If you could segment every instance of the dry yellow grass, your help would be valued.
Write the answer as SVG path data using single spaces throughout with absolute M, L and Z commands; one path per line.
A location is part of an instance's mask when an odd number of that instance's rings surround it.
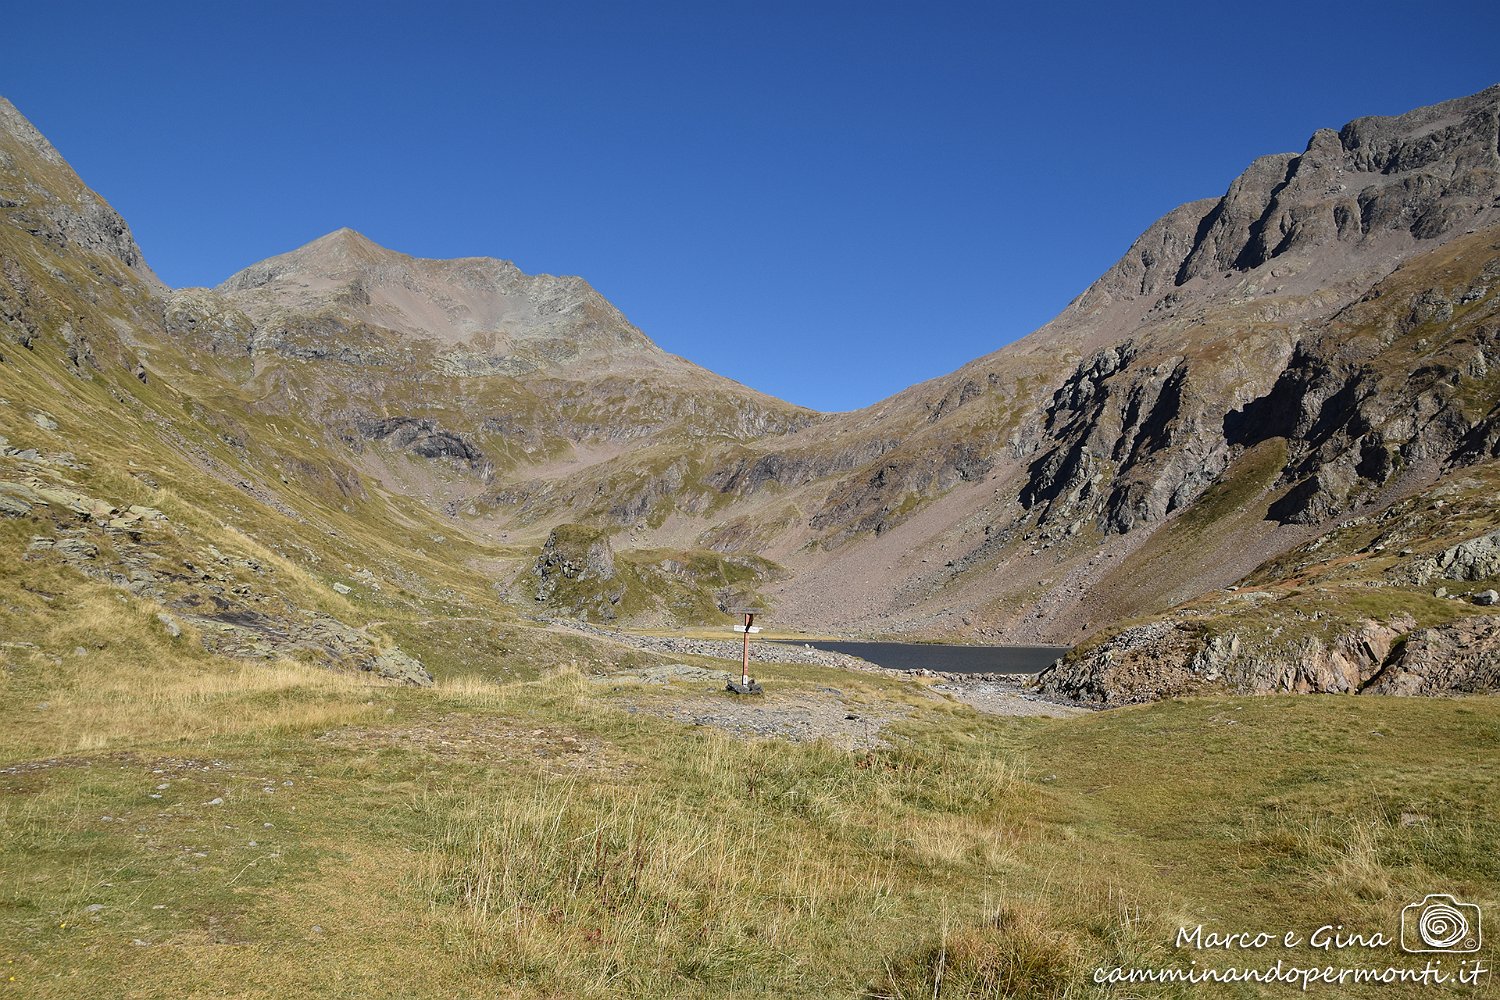
M 157 607 L 149 602 L 124 599 L 106 587 L 79 588 L 66 617 L 52 618 L 20 668 L 0 674 L 0 693 L 25 684 L 28 709 L 16 723 L 11 750 L 40 755 L 100 750 L 160 739 L 205 740 L 233 733 L 270 729 L 302 730 L 351 722 L 369 712 L 368 691 L 386 686 L 364 674 L 340 673 L 286 659 L 250 663 L 204 659 L 189 634 L 172 641 L 155 618 Z M 50 657 L 34 650 L 66 650 Z
M 42 608 L 19 611 L 35 638 L 0 674 L 0 828 L 0 939 L 22 995 L 433 997 L 1093 997 L 1092 967 L 1186 962 L 1169 944 L 1184 922 L 1318 921 L 1330 906 L 1347 921 L 1377 924 L 1421 887 L 1439 885 L 1482 903 L 1494 898 L 1495 819 L 1482 811 L 1497 778 L 1474 753 L 1500 726 L 1494 700 L 1271 699 L 1168 704 L 1070 720 L 996 721 L 879 678 L 787 667 L 771 684 L 838 685 L 854 703 L 893 701 L 909 709 L 883 750 L 853 754 L 827 745 L 748 740 L 622 711 L 613 686 L 569 665 L 517 683 L 450 674 L 428 690 L 399 688 L 294 662 L 246 663 L 205 656 L 191 636 L 169 639 L 150 605 L 96 584 L 77 584 Z

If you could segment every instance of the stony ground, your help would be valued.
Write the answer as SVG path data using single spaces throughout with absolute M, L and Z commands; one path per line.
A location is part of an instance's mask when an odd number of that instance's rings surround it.
M 1087 713 L 1088 709 L 1055 700 L 1050 700 L 1025 691 L 1016 682 L 950 680 L 934 685 L 931 690 L 945 694 L 988 714 L 1002 716 L 1064 718 Z
M 745 698 L 726 698 L 716 688 L 667 700 L 628 705 L 627 712 L 644 712 L 697 726 L 710 726 L 744 738 L 779 738 L 800 742 L 823 740 L 847 750 L 869 750 L 887 745 L 879 733 L 886 724 L 909 713 L 909 709 L 888 705 L 867 707 L 850 703 L 838 688 L 826 688 L 816 693 L 769 694 Z
M 737 663 L 729 662 L 722 668 L 684 664 L 658 665 L 594 678 L 620 693 L 626 712 L 645 713 L 697 726 L 710 726 L 744 738 L 780 738 L 798 742 L 826 741 L 845 750 L 869 750 L 887 745 L 880 733 L 884 727 L 909 715 L 913 705 L 892 701 L 871 701 L 869 697 L 851 698 L 842 688 L 825 685 L 812 686 L 769 682 L 763 695 L 735 696 L 724 689 L 737 671 Z M 898 677 L 912 676 L 909 693 L 917 700 L 958 701 L 990 716 L 1063 718 L 1086 713 L 1087 709 L 1045 699 L 1024 690 L 1019 680 L 978 679 L 946 674 L 934 683 L 932 673 L 887 670 L 856 658 L 798 646 L 761 645 L 782 663 L 808 663 L 825 667 L 822 657 L 855 662 L 849 669 Z M 645 648 L 698 652 L 732 644 L 669 637 L 653 638 L 628 636 L 631 641 L 649 643 Z M 605 635 L 605 629 L 590 629 L 594 634 Z
M 597 678 L 597 682 L 619 691 L 625 712 L 649 714 L 697 726 L 709 726 L 745 738 L 782 738 L 797 742 L 811 742 L 821 739 L 844 749 L 861 750 L 884 746 L 879 732 L 885 725 L 910 713 L 910 706 L 851 698 L 841 688 L 821 686 L 811 689 L 798 685 L 769 684 L 771 689 L 760 695 L 738 696 L 725 691 L 727 671 L 682 665 L 649 668 L 627 674 Z

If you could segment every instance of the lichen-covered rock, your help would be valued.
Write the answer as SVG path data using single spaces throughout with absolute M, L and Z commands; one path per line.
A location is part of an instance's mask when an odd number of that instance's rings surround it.
M 432 675 L 426 670 L 421 661 L 395 647 L 381 652 L 373 658 L 370 669 L 381 677 L 414 686 L 430 686 L 433 682 Z
M 535 600 L 586 619 L 613 621 L 618 615 L 618 606 L 625 595 L 625 582 L 618 577 L 613 549 L 606 532 L 576 524 L 564 524 L 552 530 L 530 570 Z
M 1211 689 L 1220 678 L 1207 676 L 1215 671 L 1193 668 L 1201 648 L 1197 636 L 1169 621 L 1161 620 L 1120 630 L 1107 641 L 1078 655 L 1069 655 L 1043 671 L 1032 684 L 1043 693 L 1108 706 L 1152 701 Z
M 1370 693 L 1398 695 L 1432 695 L 1500 691 L 1500 616 L 1467 617 L 1446 625 L 1412 631 L 1391 663 L 1374 678 L 1365 690 Z
M 1239 666 L 1238 690 L 1257 693 L 1281 692 L 1304 693 L 1355 693 L 1361 691 L 1387 660 L 1400 637 L 1416 624 L 1410 617 L 1399 616 L 1389 623 L 1366 621 L 1350 632 L 1339 634 L 1324 642 L 1309 637 L 1298 655 L 1277 657 L 1247 657 Z
M 1474 581 L 1500 577 L 1500 530 L 1481 536 L 1466 540 L 1451 547 L 1419 566 L 1415 571 L 1416 581 L 1420 584 L 1437 577 L 1453 580 Z

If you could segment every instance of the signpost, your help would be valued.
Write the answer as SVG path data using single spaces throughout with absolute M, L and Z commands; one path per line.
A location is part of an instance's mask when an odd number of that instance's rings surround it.
M 749 607 L 729 608 L 731 614 L 743 617 L 743 624 L 734 626 L 734 630 L 743 633 L 742 662 L 742 674 L 739 681 L 730 680 L 725 689 L 733 693 L 745 695 L 764 693 L 761 686 L 749 676 L 748 668 L 749 658 L 749 638 L 752 633 L 757 633 L 762 630 L 754 624 L 755 616 L 765 614 L 764 609 Z

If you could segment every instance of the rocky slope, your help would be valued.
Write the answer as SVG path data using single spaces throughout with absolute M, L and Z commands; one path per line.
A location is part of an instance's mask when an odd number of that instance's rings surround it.
M 76 429 L 66 443 L 91 463 L 119 461 L 118 438 L 137 442 L 128 461 L 186 463 L 208 494 L 227 488 L 266 521 L 253 538 L 326 580 L 330 536 L 356 551 L 330 557 L 354 568 L 363 538 L 387 541 L 412 593 L 465 592 L 466 609 L 510 621 L 557 613 L 610 621 L 706 623 L 734 600 L 773 601 L 778 624 L 826 632 L 1086 643 L 1042 682 L 1053 692 L 1119 702 L 1213 684 L 1248 689 L 1433 691 L 1492 684 L 1489 653 L 1444 675 L 1435 664 L 1456 642 L 1485 651 L 1493 624 L 1474 602 L 1498 581 L 1486 558 L 1443 554 L 1488 536 L 1500 519 L 1484 493 L 1500 454 L 1500 86 L 1468 98 L 1314 134 L 1303 152 L 1257 159 L 1220 197 L 1190 202 L 1164 216 L 1051 324 L 1002 350 L 859 412 L 824 416 L 769 398 L 663 352 L 581 279 L 528 275 L 499 259 L 416 260 L 344 230 L 244 270 L 215 289 L 165 290 L 149 271 L 124 224 L 12 107 L 0 103 L 0 314 L 25 363 L 9 367 Z M 1466 600 L 1433 597 L 1432 581 L 1461 564 Z M 37 425 L 10 403 L 0 430 L 27 444 Z M 1370 542 L 1356 526 L 1401 523 L 1401 542 Z M 1423 517 L 1435 503 L 1466 510 L 1465 519 Z M 462 586 L 435 582 L 457 569 Z

